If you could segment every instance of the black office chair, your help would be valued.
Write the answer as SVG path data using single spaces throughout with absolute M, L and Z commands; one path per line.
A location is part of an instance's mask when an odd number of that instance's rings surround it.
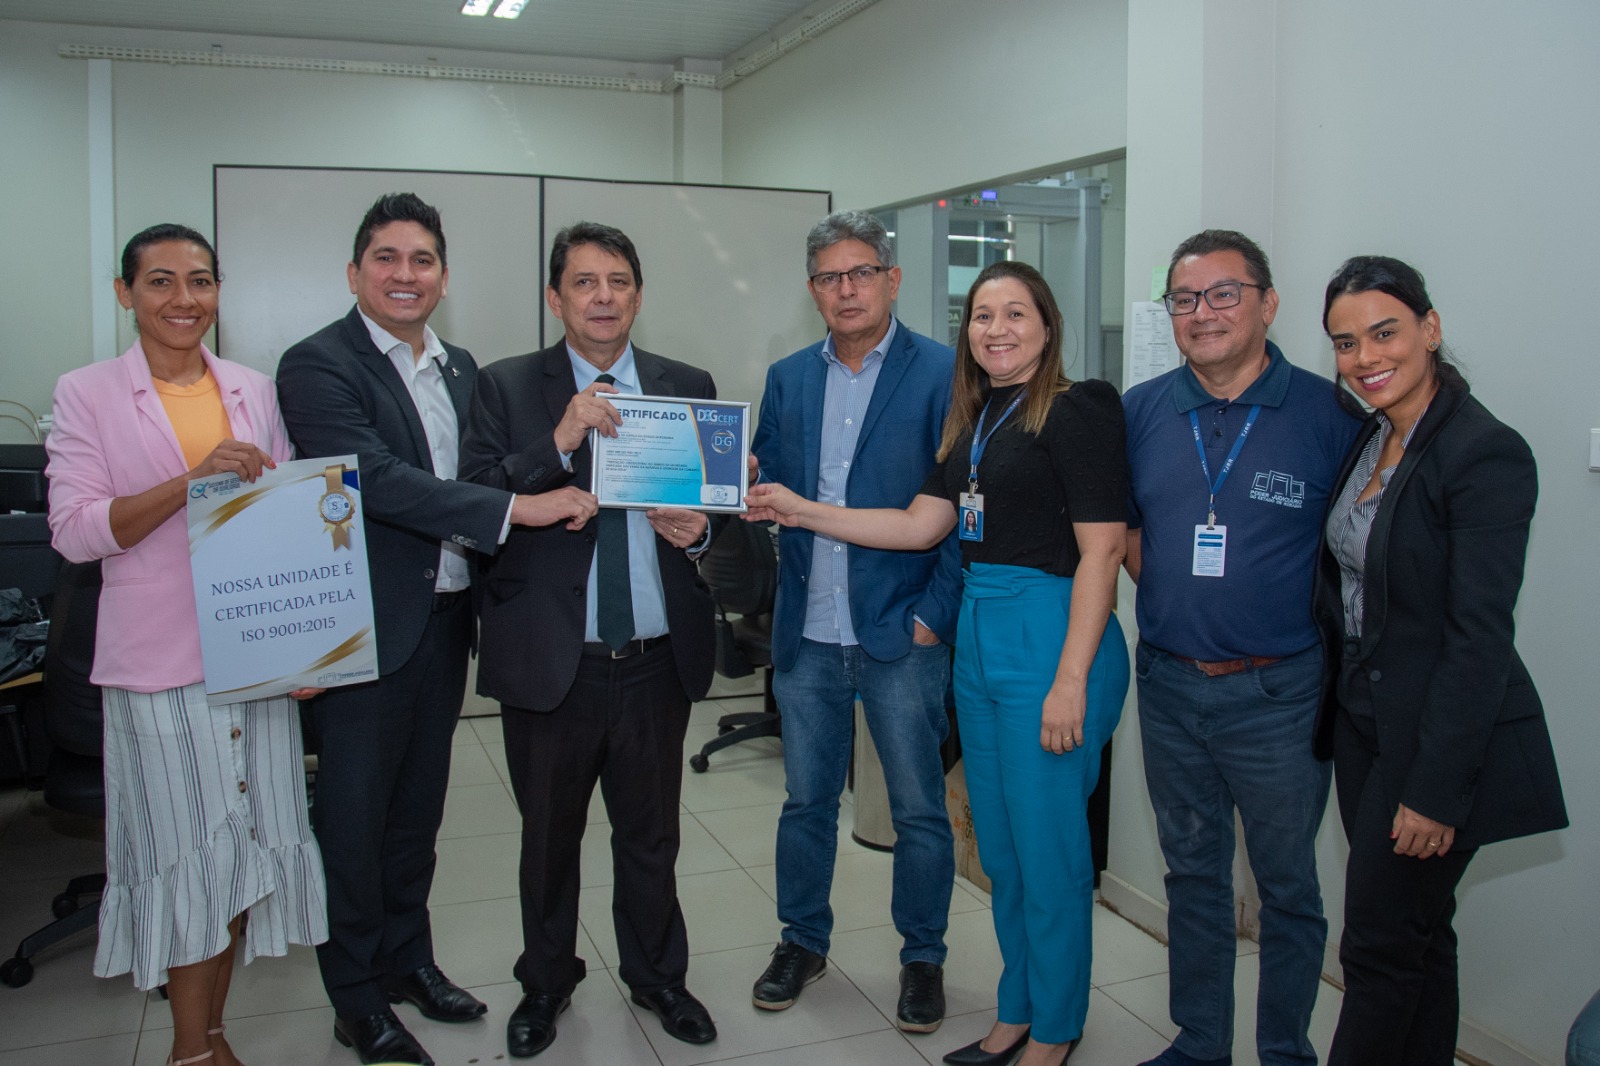
M 90 682 L 101 585 L 101 569 L 99 561 L 83 564 L 67 563 L 60 572 L 53 599 L 44 666 L 47 730 L 54 746 L 46 771 L 43 797 L 50 806 L 71 813 L 95 817 L 104 817 L 102 710 L 100 688 Z M 33 977 L 33 956 L 73 934 L 97 925 L 98 907 L 84 905 L 84 897 L 101 895 L 107 882 L 104 871 L 72 878 L 64 891 L 53 898 L 51 908 L 57 920 L 21 940 L 14 957 L 0 964 L 0 982 L 15 989 L 25 986 Z
M 712 590 L 717 610 L 717 672 L 728 678 L 748 677 L 756 668 L 764 668 L 764 711 L 725 714 L 718 721 L 719 734 L 689 758 L 690 767 L 697 773 L 707 772 L 710 754 L 746 740 L 781 735 L 781 719 L 772 691 L 771 627 L 777 580 L 777 556 L 773 538 L 768 526 L 752 524 L 735 515 L 700 559 L 700 573 Z

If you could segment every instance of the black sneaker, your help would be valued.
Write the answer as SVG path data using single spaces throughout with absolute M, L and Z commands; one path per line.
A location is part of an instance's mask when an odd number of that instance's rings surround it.
M 774 1011 L 784 1010 L 793 1005 L 805 985 L 819 978 L 826 969 L 826 958 L 791 942 L 783 941 L 774 949 L 771 962 L 753 987 L 752 1001 L 757 1008 Z
M 917 961 L 903 966 L 900 975 L 900 992 L 895 1023 L 896 1027 L 904 1032 L 927 1033 L 937 1030 L 943 1021 L 945 1010 L 942 967 L 931 962 Z

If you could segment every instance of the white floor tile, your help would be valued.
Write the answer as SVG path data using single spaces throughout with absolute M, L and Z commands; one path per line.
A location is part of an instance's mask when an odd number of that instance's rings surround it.
M 518 865 L 520 850 L 520 831 L 502 834 L 439 839 L 436 849 L 438 858 L 429 905 L 438 906 L 470 901 L 515 897 L 518 893 Z
M 500 775 L 491 761 L 483 745 L 479 743 L 458 744 L 452 747 L 449 782 L 451 788 L 466 786 L 502 783 Z
M 922 1037 L 909 1037 L 894 1031 L 868 1033 L 859 1036 L 821 1042 L 719 1061 L 734 1066 L 813 1066 L 818 1063 L 833 1063 L 842 1066 L 924 1066 L 925 1061 L 912 1044 L 922 1041 Z
M 1171 1042 L 1178 1034 L 1168 1015 L 1168 975 L 1164 972 L 1153 976 L 1106 986 L 1101 990 Z M 1258 1066 L 1255 1044 L 1256 1000 L 1260 969 L 1258 954 L 1239 956 L 1235 966 L 1234 988 L 1235 1008 L 1233 1057 L 1235 1066 Z M 1319 1057 L 1325 1057 L 1336 1025 L 1342 994 L 1332 986 L 1321 982 L 1309 1032 Z
M 654 1017 L 635 1006 L 645 1033 L 664 1066 L 688 1066 L 816 1044 L 866 1033 L 891 1031 L 889 1025 L 847 977 L 830 973 L 807 987 L 803 996 L 788 1011 L 776 1012 L 759 1011 L 750 1003 L 750 987 L 769 961 L 770 945 L 763 945 L 692 958 L 688 987 L 705 1003 L 719 1029 L 718 1040 L 698 1048 L 667 1037 Z M 815 1057 L 777 1061 L 829 1061 Z M 873 1064 L 873 1059 L 856 1060 Z
M 453 786 L 449 789 L 443 819 L 438 836 L 439 841 L 465 837 L 512 834 L 521 835 L 521 819 L 507 786 L 497 779 L 488 784 Z
M 995 1009 L 997 986 L 1002 967 L 989 911 L 975 910 L 952 915 L 946 934 L 945 992 L 947 1016 Z M 891 924 L 833 935 L 829 962 L 852 980 L 889 1022 L 893 1019 L 899 992 L 901 938 Z
M 128 1066 L 133 1063 L 140 1040 L 139 1033 L 131 1032 L 115 1036 L 53 1044 L 12 1051 L 0 1051 L 0 1066 L 81 1066 Z
M 463 720 L 457 731 L 459 735 L 461 730 L 470 726 L 479 741 L 484 744 L 504 744 L 504 736 L 500 717 L 496 715 L 491 717 L 477 717 Z
M 746 868 L 772 865 L 775 861 L 777 821 L 782 803 L 763 803 L 758 805 L 709 810 L 689 805 L 700 822 L 735 861 Z

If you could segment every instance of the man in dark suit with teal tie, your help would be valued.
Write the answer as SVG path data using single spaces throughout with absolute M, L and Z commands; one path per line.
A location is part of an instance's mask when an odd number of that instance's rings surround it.
M 635 512 L 609 508 L 581 531 L 560 527 L 512 531 L 499 555 L 484 562 L 479 693 L 501 701 L 508 767 L 523 823 L 520 877 L 524 947 L 514 971 L 525 993 L 508 1024 L 508 1049 L 515 1058 L 537 1055 L 556 1038 L 556 1022 L 586 970 L 576 951 L 580 847 L 594 784 L 599 781 L 610 821 L 615 876 L 613 909 L 621 977 L 637 1004 L 657 1014 L 669 1035 L 696 1045 L 714 1040 L 717 1031 L 704 1007 L 685 988 L 689 950 L 675 880 L 684 738 L 690 705 L 709 688 L 714 657 L 713 605 L 693 558 L 710 543 L 711 524 L 702 512 L 671 508 Z M 484 486 L 525 494 L 590 483 L 590 430 L 614 436 L 620 413 L 605 397 L 619 393 L 715 398 L 715 385 L 707 372 L 633 347 L 629 333 L 642 301 L 642 271 L 632 241 L 613 227 L 583 222 L 560 231 L 552 249 L 546 300 L 565 327 L 565 338 L 548 349 L 490 364 L 480 375 L 461 456 L 461 476 Z

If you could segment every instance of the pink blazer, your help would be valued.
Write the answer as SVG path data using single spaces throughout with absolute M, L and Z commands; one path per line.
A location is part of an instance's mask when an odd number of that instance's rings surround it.
M 122 357 L 73 370 L 59 378 L 54 397 L 54 427 L 48 437 L 49 518 L 55 549 L 72 562 L 103 559 L 104 588 L 101 595 L 93 682 L 140 692 L 155 692 L 203 680 L 196 602 L 191 579 L 185 513 L 181 509 L 137 545 L 123 550 L 112 536 L 109 515 L 112 498 L 137 494 L 189 470 L 153 382 L 141 344 L 137 342 Z M 201 352 L 218 383 L 234 439 L 256 444 L 280 462 L 293 456 L 271 379 L 250 368 L 216 359 L 208 349 Z

